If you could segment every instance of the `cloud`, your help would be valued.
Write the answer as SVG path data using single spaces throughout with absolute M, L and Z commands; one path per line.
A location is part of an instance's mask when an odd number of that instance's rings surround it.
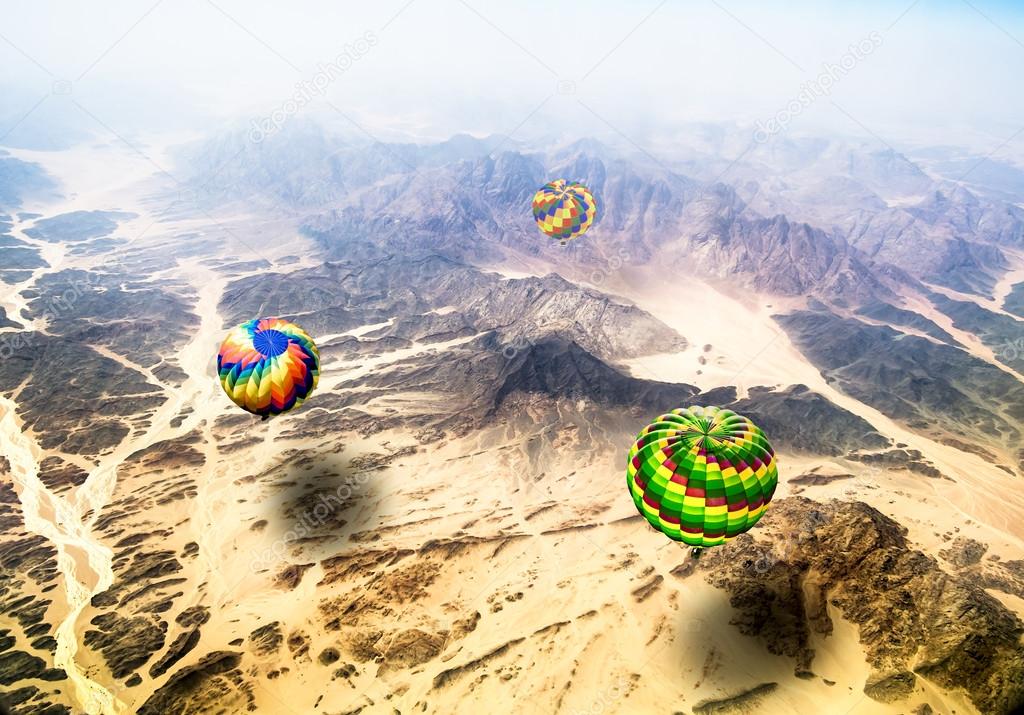
M 636 132 L 684 121 L 754 122 L 773 115 L 853 44 L 875 32 L 885 41 L 849 74 L 826 101 L 816 102 L 793 121 L 792 131 L 832 130 L 857 134 L 866 130 L 912 136 L 916 128 L 995 127 L 1024 125 L 1024 98 L 1013 88 L 1024 57 L 1024 14 L 1010 3 L 988 3 L 977 11 L 965 2 L 871 3 L 801 2 L 784 4 L 721 0 L 699 3 L 525 2 L 498 5 L 474 0 L 406 0 L 378 3 L 282 3 L 195 0 L 146 4 L 117 0 L 103 10 L 55 2 L 25 3 L 6 10 L 3 33 L 13 44 L 0 43 L 0 85 L 17 88 L 0 112 L 0 119 L 21 114 L 57 80 L 71 82 L 74 97 L 117 128 L 163 125 L 195 130 L 232 116 L 267 116 L 357 38 L 373 33 L 380 43 L 312 103 L 311 111 L 360 118 L 381 132 L 390 128 L 440 137 L 456 132 L 519 132 L 526 137 L 552 133 Z M 574 82 L 575 93 L 558 93 L 559 82 Z

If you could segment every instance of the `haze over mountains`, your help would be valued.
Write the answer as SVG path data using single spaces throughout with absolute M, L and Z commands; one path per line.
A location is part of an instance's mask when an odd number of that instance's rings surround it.
M 871 141 L 780 136 L 759 145 L 723 126 L 701 150 L 650 155 L 592 138 L 549 144 L 461 134 L 437 143 L 379 143 L 296 118 L 258 143 L 240 126 L 176 147 L 143 146 L 167 174 L 131 150 L 99 143 L 51 153 L 12 148 L 1 158 L 0 437 L 4 455 L 0 557 L 9 575 L 0 589 L 0 683 L 17 712 L 450 712 L 487 710 L 557 712 L 1014 712 L 1024 706 L 1024 532 L 1024 438 L 1024 216 L 1015 170 L 954 146 L 899 152 Z M 623 455 L 641 425 L 664 410 L 690 403 L 728 405 L 759 422 L 780 452 L 781 485 L 762 526 L 698 562 L 644 525 L 623 489 Z M 216 347 L 228 327 L 259 314 L 296 320 L 317 339 L 323 361 L 320 387 L 302 409 L 261 425 L 223 399 L 212 368 Z M 527 206 L 538 186 L 558 175 L 585 182 L 600 200 L 599 222 L 585 238 L 564 248 L 539 236 Z

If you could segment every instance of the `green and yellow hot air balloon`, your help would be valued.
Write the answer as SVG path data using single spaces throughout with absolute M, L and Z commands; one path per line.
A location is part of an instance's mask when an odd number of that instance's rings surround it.
M 628 454 L 627 482 L 634 504 L 650 524 L 673 540 L 695 547 L 694 555 L 699 555 L 699 548 L 720 545 L 753 527 L 766 511 L 778 483 L 777 465 L 773 450 L 763 431 L 747 418 L 728 409 L 695 406 L 680 409 L 661 415 L 639 433 Z

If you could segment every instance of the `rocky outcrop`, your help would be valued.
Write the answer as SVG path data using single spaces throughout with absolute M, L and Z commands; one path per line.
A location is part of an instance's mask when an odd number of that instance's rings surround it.
M 416 628 L 399 631 L 389 642 L 383 654 L 385 663 L 394 668 L 411 668 L 431 660 L 440 653 L 445 644 L 446 640 L 443 635 L 429 632 Z
M 1024 281 L 1014 285 L 1009 293 L 1004 300 L 1003 309 L 1018 316 L 1024 318 Z
M 706 699 L 699 702 L 693 708 L 694 715 L 728 715 L 752 712 L 752 708 L 764 707 L 763 699 L 778 688 L 778 684 L 773 682 L 759 684 L 749 689 L 721 698 Z
M 920 451 L 911 449 L 892 449 L 881 452 L 849 454 L 848 459 L 870 465 L 876 469 L 905 469 L 929 478 L 942 478 L 943 476 L 940 471 L 924 459 L 923 455 Z
M 457 666 L 442 671 L 433 678 L 433 689 L 440 689 L 448 686 L 455 681 L 477 670 L 491 661 L 500 658 L 525 640 L 525 638 L 516 638 L 505 643 L 472 660 Z
M 126 266 L 119 265 L 104 272 L 72 269 L 46 274 L 36 281 L 29 306 L 31 317 L 45 319 L 49 333 L 79 344 L 103 347 L 153 371 L 161 380 L 177 386 L 186 376 L 172 357 L 187 341 L 191 334 L 191 327 L 198 318 L 191 310 L 192 295 L 187 291 L 178 292 L 168 285 L 138 282 L 138 276 L 129 272 Z
M 0 362 L 0 391 L 8 392 L 20 387 L 28 375 L 29 381 L 18 394 L 19 414 L 27 427 L 35 430 L 42 448 L 59 448 L 68 453 L 97 454 L 117 445 L 128 433 L 131 425 L 146 418 L 164 399 L 159 388 L 147 382 L 142 375 L 76 341 L 34 333 L 23 333 L 27 346 Z
M 197 628 L 179 634 L 168 647 L 164 655 L 151 666 L 149 672 L 150 678 L 158 678 L 171 668 L 186 655 L 195 648 L 200 639 L 201 631 Z
M 88 473 L 76 466 L 58 457 L 51 456 L 42 460 L 39 465 L 39 478 L 49 490 L 55 493 L 60 493 L 74 487 L 80 486 L 88 478 Z
M 939 551 L 939 555 L 955 567 L 964 568 L 979 563 L 987 550 L 986 545 L 973 539 L 961 536 L 957 536 L 948 548 Z
M 114 678 L 120 679 L 129 676 L 149 660 L 153 654 L 164 647 L 167 623 L 143 617 L 125 618 L 113 613 L 106 613 L 93 618 L 90 623 L 98 629 L 86 630 L 83 637 L 84 646 L 96 649 L 102 653 Z
M 10 685 L 23 680 L 39 679 L 49 681 L 63 680 L 67 677 L 63 670 L 47 668 L 46 663 L 43 659 L 26 652 L 18 650 L 10 650 L 0 654 L 0 685 Z
M 988 310 L 971 301 L 954 300 L 938 293 L 931 293 L 929 298 L 937 308 L 952 319 L 954 327 L 976 335 L 982 343 L 991 349 L 997 360 L 1019 372 L 1024 372 L 1024 327 L 1024 322 L 1010 316 Z
M 905 699 L 915 691 L 917 677 L 914 673 L 907 670 L 873 672 L 866 681 L 863 690 L 866 695 L 879 702 L 892 703 Z
M 987 594 L 975 580 L 945 573 L 935 560 L 914 549 L 899 525 L 866 504 L 834 501 L 820 504 L 798 496 L 774 502 L 755 533 L 748 533 L 701 559 L 699 568 L 710 583 L 727 590 L 739 614 L 735 622 L 742 632 L 763 637 L 770 651 L 794 657 L 797 671 L 811 668 L 815 654 L 808 644 L 811 630 L 828 635 L 833 627 L 825 603 L 831 604 L 859 628 L 860 640 L 872 669 L 864 690 L 869 696 L 884 702 L 903 699 L 915 690 L 915 678 L 924 678 L 945 689 L 963 689 L 980 712 L 1008 715 L 1024 707 L 1024 653 L 1019 646 L 1024 624 L 998 601 Z
M 165 715 L 172 712 L 182 715 L 198 715 L 209 712 L 243 712 L 252 708 L 254 701 L 251 684 L 246 682 L 239 667 L 243 657 L 241 653 L 229 651 L 215 651 L 206 655 L 196 664 L 182 668 L 176 672 L 139 707 L 137 715 Z
M 284 640 L 278 620 L 255 629 L 249 636 L 249 640 L 255 653 L 259 655 L 266 655 L 275 653 L 280 647 Z
M 900 308 L 884 302 L 874 302 L 862 307 L 856 311 L 858 315 L 886 324 L 894 326 L 909 328 L 917 331 L 953 346 L 960 346 L 959 342 L 949 333 L 927 318 L 916 312 Z

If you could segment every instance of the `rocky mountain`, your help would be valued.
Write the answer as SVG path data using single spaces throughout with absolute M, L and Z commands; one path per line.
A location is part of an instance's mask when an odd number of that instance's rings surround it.
M 989 295 L 998 277 L 1008 265 L 1001 246 L 1020 246 L 1024 236 L 1024 211 L 1010 204 L 989 202 L 958 186 L 944 186 L 933 191 L 916 204 L 859 217 L 843 227 L 852 242 L 873 257 L 904 268 L 920 278 L 964 292 Z
M 503 346 L 513 353 L 517 346 L 551 333 L 561 334 L 612 360 L 686 348 L 685 339 L 645 312 L 593 290 L 581 288 L 556 275 L 507 279 L 436 254 L 413 258 L 397 255 L 363 264 L 328 262 L 316 268 L 292 272 L 286 278 L 281 274 L 264 274 L 232 282 L 221 306 L 229 321 L 241 322 L 246 315 L 272 313 L 291 316 L 320 333 L 341 333 L 369 323 L 389 323 L 369 335 L 390 340 L 396 345 L 431 344 L 496 331 Z
M 1024 321 L 1017 320 L 1013 316 L 988 310 L 973 302 L 954 300 L 946 296 L 932 293 L 929 297 L 933 304 L 943 313 L 952 319 L 954 327 L 975 335 L 983 344 L 991 349 L 995 357 L 1003 364 L 1019 372 L 1024 372 L 1024 354 L 1019 348 L 1024 342 Z
M 374 143 L 297 121 L 256 140 L 230 132 L 177 153 L 191 186 L 170 186 L 150 172 L 82 200 L 25 200 L 23 211 L 4 217 L 0 270 L 18 274 L 0 293 L 0 561 L 10 578 L 0 583 L 0 697 L 24 713 L 385 712 L 743 712 L 1012 713 L 1024 706 L 1020 649 L 1024 553 L 1017 533 L 1024 393 L 1015 346 L 1020 336 L 1017 213 L 994 199 L 938 181 L 905 155 L 840 140 L 783 140 L 755 149 L 728 174 L 734 135 L 708 126 L 685 161 L 648 162 L 594 140 L 530 148 L 500 136 L 416 144 Z M 660 413 L 687 404 L 716 404 L 747 414 L 769 433 L 783 475 L 775 500 L 755 530 L 697 560 L 648 526 L 623 491 L 624 456 L 640 427 Z M 301 408 L 263 423 L 236 409 L 221 393 L 213 356 L 228 327 L 263 314 L 292 318 L 316 338 L 322 360 L 317 390 Z M 588 181 L 603 202 L 600 221 L 585 238 L 564 248 L 539 238 L 524 205 L 552 174 Z M 89 184 L 89 174 L 59 177 L 72 188 Z
M 1024 281 L 1013 286 L 1011 292 L 1006 296 L 1003 307 L 1006 311 L 1018 316 L 1024 318 Z
M 963 689 L 980 712 L 998 714 L 1018 712 L 1024 699 L 1024 654 L 1020 647 L 1024 624 L 974 579 L 943 570 L 936 559 L 913 549 L 900 525 L 863 503 L 818 503 L 797 497 L 776 503 L 756 535 L 744 535 L 700 562 L 699 569 L 710 583 L 729 592 L 732 603 L 740 612 L 735 624 L 745 632 L 763 639 L 770 650 L 792 656 L 804 677 L 814 678 L 815 651 L 810 646 L 810 633 L 831 634 L 834 625 L 830 606 L 859 627 L 859 636 L 871 668 L 863 693 L 879 702 L 911 701 L 923 691 L 919 679 L 950 689 Z
M 875 326 L 827 312 L 796 311 L 777 319 L 800 349 L 822 372 L 826 380 L 845 393 L 875 407 L 884 413 L 933 434 L 939 440 L 970 434 L 976 442 L 998 449 L 1003 455 L 1001 462 L 1005 468 L 1024 469 L 1024 464 L 1019 464 L 1020 424 L 1024 416 L 1024 385 L 1010 374 L 959 349 L 916 336 L 903 334 L 887 326 Z
M 977 157 L 956 147 L 929 147 L 924 149 L 916 150 L 912 155 L 916 162 L 926 167 L 928 171 L 949 180 L 968 185 L 974 192 L 992 199 L 1020 204 L 1024 198 L 1024 170 L 1012 162 L 989 156 Z
M 268 200 L 287 210 L 313 214 L 304 227 L 335 259 L 384 251 L 431 251 L 487 263 L 515 254 L 553 258 L 555 247 L 537 243 L 529 216 L 510 208 L 523 205 L 549 176 L 570 175 L 591 187 L 601 199 L 600 245 L 582 241 L 573 254 L 579 262 L 600 267 L 613 255 L 634 264 L 685 261 L 698 271 L 722 279 L 747 282 L 756 289 L 791 295 L 813 294 L 831 300 L 860 302 L 892 292 L 883 277 L 889 270 L 892 281 L 905 282 L 906 275 L 961 291 L 988 295 L 1008 264 L 1001 248 L 1019 246 L 1024 235 L 1024 212 L 1012 204 L 979 197 L 960 186 L 935 182 L 903 155 L 846 145 L 783 142 L 767 153 L 759 148 L 736 172 L 753 176 L 738 192 L 727 185 L 701 183 L 664 167 L 637 165 L 602 143 L 585 140 L 544 153 L 525 154 L 508 148 L 509 141 L 458 139 L 417 148 L 398 144 L 352 145 L 305 124 L 254 145 L 237 137 L 204 144 L 196 176 L 214 172 L 213 182 L 194 181 L 197 192 L 220 199 L 265 196 L 264 184 L 277 186 Z M 796 172 L 788 179 L 761 176 L 754 167 L 767 160 Z M 303 166 L 303 196 L 284 188 Z M 880 197 L 904 197 L 892 204 Z M 212 168 L 223 159 L 228 169 Z
M 865 305 L 856 311 L 856 314 L 887 325 L 914 330 L 948 344 L 955 346 L 961 346 L 950 333 L 939 326 L 933 321 L 914 311 L 905 309 L 884 302 L 877 302 Z
M 314 208 L 343 201 L 349 196 L 390 177 L 406 174 L 412 175 L 443 164 L 451 164 L 486 156 L 493 147 L 506 143 L 506 138 L 497 135 L 481 139 L 459 134 L 440 143 L 427 145 L 368 143 L 365 136 L 335 133 L 312 121 L 296 119 L 267 136 L 262 132 L 228 128 L 214 137 L 181 147 L 176 152 L 177 161 L 188 175 L 203 178 L 194 182 L 189 198 L 206 204 L 215 199 L 238 199 L 284 207 Z
M 973 173 L 990 166 L 993 160 L 956 150 L 961 171 L 951 171 L 951 166 L 940 161 L 923 150 L 902 154 L 892 149 L 843 140 L 778 136 L 741 152 L 732 150 L 743 159 L 728 171 L 730 180 L 752 208 L 765 215 L 784 214 L 794 221 L 804 221 L 839 234 L 877 262 L 892 265 L 918 278 L 957 290 L 988 295 L 1006 267 L 1004 247 L 1020 247 L 1022 240 L 1022 212 L 1018 199 L 991 191 L 995 182 L 1005 178 L 1004 191 L 1013 191 L 1016 167 L 1006 164 L 996 176 Z
M 616 260 L 641 265 L 684 262 L 707 277 L 742 281 L 753 288 L 788 295 L 818 294 L 835 299 L 859 299 L 863 296 L 889 292 L 866 267 L 866 257 L 840 240 L 805 224 L 793 224 L 782 216 L 767 219 L 752 215 L 730 187 L 717 185 L 698 192 L 695 185 L 683 177 L 642 178 L 634 170 L 588 157 L 577 157 L 572 170 L 602 193 L 601 244 L 583 243 L 573 251 L 580 263 L 600 268 Z M 515 252 L 553 257 L 558 247 L 537 243 L 529 216 L 499 208 L 527 203 L 545 174 L 537 162 L 510 153 L 458 169 L 453 177 L 437 177 L 432 180 L 432 201 L 404 196 L 416 190 L 415 180 L 402 195 L 392 196 L 393 189 L 370 189 L 358 204 L 320 216 L 308 223 L 305 229 L 334 256 L 360 252 L 369 232 L 389 250 L 414 251 L 429 249 L 450 256 L 467 256 L 485 263 Z

